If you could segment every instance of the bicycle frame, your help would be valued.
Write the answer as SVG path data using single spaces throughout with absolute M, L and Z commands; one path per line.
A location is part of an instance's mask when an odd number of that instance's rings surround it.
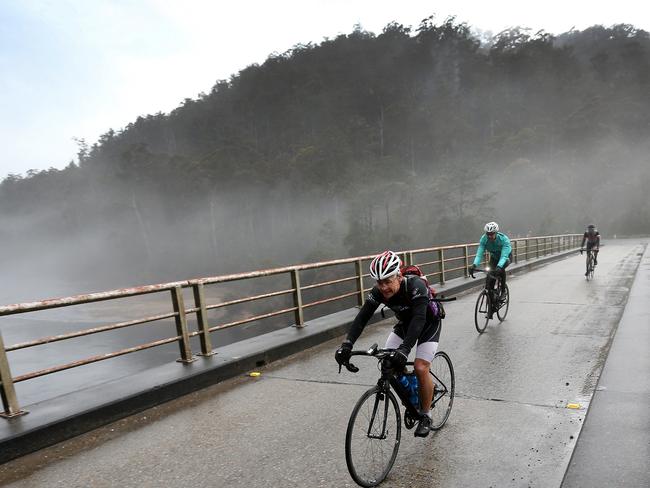
M 370 438 L 377 439 L 382 439 L 382 440 L 386 438 L 386 429 L 388 413 L 389 406 L 389 402 L 387 401 L 384 402 L 384 408 L 382 425 L 381 432 L 379 436 L 372 434 L 374 424 L 377 413 L 379 400 L 384 400 L 378 396 L 375 399 L 375 403 L 373 407 L 373 411 L 368 428 L 366 435 Z M 386 387 L 381 387 L 385 395 Z
M 417 407 L 410 402 L 410 394 L 406 388 L 398 381 L 398 375 L 392 370 L 387 368 L 381 367 L 381 376 L 376 384 L 382 393 L 387 394 L 391 387 L 399 399 L 400 399 L 406 410 L 414 419 L 420 419 L 422 415 Z M 377 413 L 378 403 L 383 398 L 377 397 L 372 413 L 368 436 L 374 438 L 385 438 L 385 429 L 388 406 L 387 401 L 385 404 L 385 410 L 383 414 L 382 437 L 372 436 L 370 432 L 371 428 L 374 424 Z M 376 357 L 381 361 L 387 356 L 390 351 L 378 349 L 376 343 L 367 351 L 354 351 L 351 355 L 366 355 Z M 448 387 L 437 377 L 431 373 L 437 387 L 434 392 L 433 404 L 437 403 L 444 395 L 448 391 Z M 407 362 L 405 366 L 413 366 L 414 362 Z M 437 396 L 435 392 L 442 392 Z
M 483 272 L 486 274 L 484 286 L 484 289 L 488 291 L 488 298 L 493 306 L 494 304 L 493 297 L 491 292 L 493 291 L 500 290 L 501 286 L 501 282 L 500 277 L 495 271 L 488 268 L 484 269 L 480 268 L 476 268 L 475 271 Z M 490 279 L 494 280 L 492 288 L 489 285 Z
M 593 275 L 594 269 L 594 265 L 595 255 L 593 249 L 584 249 L 584 248 L 580 250 L 585 250 L 587 254 L 586 259 L 586 275 L 589 280 L 589 274 Z

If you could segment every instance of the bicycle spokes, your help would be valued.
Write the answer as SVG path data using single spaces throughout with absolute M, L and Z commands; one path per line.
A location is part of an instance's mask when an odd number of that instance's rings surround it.
M 400 442 L 401 430 L 401 418 L 397 401 L 392 391 L 384 392 L 377 386 L 364 393 L 353 409 L 348 425 L 346 436 L 346 461 L 350 474 L 356 483 L 365 487 L 376 486 L 385 479 L 396 458 Z
M 375 397 L 375 402 L 372 413 L 367 432 L 367 436 L 372 439 L 378 439 L 382 440 L 387 438 L 387 423 L 389 402 L 385 400 L 385 395 L 382 393 L 378 393 Z M 383 412 L 378 412 L 380 403 L 383 404 Z M 379 419 L 378 417 L 377 413 L 380 413 Z
M 434 430 L 440 429 L 445 423 L 450 413 L 453 403 L 455 384 L 453 368 L 451 361 L 445 353 L 440 351 L 435 355 L 430 368 L 430 372 L 433 378 L 435 384 L 434 397 L 432 403 L 431 409 L 432 420 L 431 429 Z

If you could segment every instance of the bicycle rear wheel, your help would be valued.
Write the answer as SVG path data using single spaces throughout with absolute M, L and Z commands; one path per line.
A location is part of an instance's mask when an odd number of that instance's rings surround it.
M 386 392 L 375 386 L 364 393 L 358 401 L 351 414 L 347 429 L 345 449 L 347 466 L 351 476 L 356 483 L 364 487 L 376 486 L 385 479 L 392 467 L 397 456 L 401 434 L 401 416 L 398 403 L 392 391 Z
M 435 354 L 430 367 L 430 371 L 435 385 L 434 396 L 431 409 L 432 419 L 431 430 L 438 430 L 445 424 L 450 414 L 452 408 L 455 390 L 455 377 L 452 363 L 449 357 L 446 353 L 440 351 Z
M 487 290 L 483 289 L 478 297 L 475 308 L 475 326 L 478 333 L 483 333 L 489 322 L 489 317 L 491 309 L 491 305 L 488 294 Z
M 502 298 L 503 302 L 499 306 L 496 312 L 498 318 L 500 322 L 504 321 L 507 315 L 509 308 L 509 290 L 507 284 L 506 284 L 502 294 Z

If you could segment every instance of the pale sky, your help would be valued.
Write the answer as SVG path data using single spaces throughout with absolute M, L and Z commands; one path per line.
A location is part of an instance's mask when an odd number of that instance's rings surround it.
M 356 24 L 378 34 L 391 20 L 416 28 L 422 19 L 434 14 L 438 23 L 451 15 L 477 29 L 496 33 L 508 27 L 521 26 L 556 34 L 597 24 L 608 26 L 618 23 L 628 23 L 650 31 L 650 7 L 642 0 L 609 2 L 540 0 L 536 2 L 453 0 L 428 1 L 412 0 L 177 0 L 0 0 L 0 179 L 11 173 L 21 174 L 30 169 L 62 168 L 76 157 L 77 146 L 73 138 L 84 138 L 90 145 L 110 128 L 119 130 L 141 115 L 172 111 L 186 98 L 196 98 L 200 92 L 209 92 L 217 80 L 226 79 L 252 63 L 262 63 L 272 52 L 284 52 L 299 43 L 320 42 L 325 38 L 350 33 Z

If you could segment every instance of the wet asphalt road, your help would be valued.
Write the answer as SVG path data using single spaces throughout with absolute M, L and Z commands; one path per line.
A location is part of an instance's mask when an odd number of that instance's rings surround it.
M 449 421 L 441 431 L 421 440 L 404 430 L 398 458 L 383 487 L 559 487 L 573 450 L 644 247 L 640 240 L 610 241 L 601 253 L 594 282 L 584 281 L 584 259 L 578 255 L 509 279 L 512 305 L 505 323 L 492 322 L 480 337 L 473 326 L 474 291 L 448 306 L 439 349 L 449 353 L 455 366 L 457 394 Z M 338 374 L 333 358 L 338 339 L 265 367 L 258 378 L 240 377 L 187 396 L 68 441 L 0 466 L 0 480 L 13 487 L 65 486 L 70 487 L 132 486 L 137 487 L 182 486 L 238 487 L 326 487 L 355 486 L 348 474 L 344 457 L 344 439 L 348 416 L 359 395 L 376 381 L 377 373 L 373 359 L 359 359 L 360 374 Z M 385 340 L 393 321 L 384 321 L 367 329 L 356 344 L 361 347 Z M 567 409 L 567 403 L 580 403 L 581 409 Z

